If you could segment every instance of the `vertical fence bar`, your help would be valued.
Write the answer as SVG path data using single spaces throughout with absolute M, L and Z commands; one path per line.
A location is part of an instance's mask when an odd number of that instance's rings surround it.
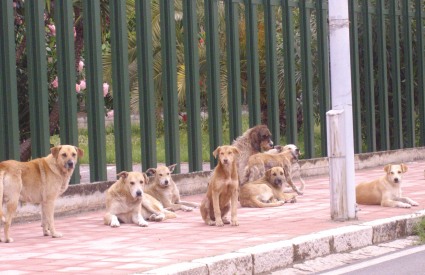
M 414 98 L 413 66 L 412 47 L 412 33 L 410 13 L 410 0 L 402 1 L 402 13 L 403 19 L 402 23 L 403 31 L 404 64 L 405 68 L 405 74 L 404 72 L 405 80 L 405 93 L 404 97 L 406 101 L 405 116 L 406 114 L 406 128 L 405 126 L 406 135 L 405 146 L 409 148 L 413 147 L 415 144 L 415 121 Z
M 364 78 L 365 100 L 366 104 L 365 108 L 366 120 L 366 135 L 367 151 L 372 152 L 376 151 L 376 135 L 375 102 L 374 84 L 373 57 L 373 50 L 372 27 L 371 8 L 368 0 L 363 0 L 362 4 L 363 20 L 363 39 L 364 43 L 363 47 L 364 55 L 363 54 L 364 62 Z
M 401 99 L 401 78 L 400 51 L 399 24 L 400 26 L 398 11 L 398 0 L 393 0 L 389 2 L 390 16 L 391 17 L 390 24 L 390 38 L 394 46 L 391 49 L 391 55 L 392 59 L 391 66 L 392 91 L 393 113 L 393 132 L 392 134 L 393 138 L 392 142 L 393 146 L 392 149 L 399 149 L 403 148 L 403 129 Z
M 318 79 L 319 93 L 320 131 L 322 133 L 321 144 L 321 156 L 326 156 L 327 152 L 327 138 L 323 138 L 323 133 L 327 133 L 327 120 L 326 113 L 330 108 L 330 91 L 329 58 L 329 51 L 328 28 L 328 1 L 316 1 L 317 40 L 318 52 L 318 70 L 319 74 Z
M 378 93 L 379 97 L 379 113 L 380 129 L 379 133 L 380 137 L 380 146 L 379 150 L 389 150 L 390 148 L 389 120 L 388 99 L 388 89 L 387 66 L 386 27 L 385 22 L 385 0 L 376 0 L 377 20 L 377 33 L 378 55 L 378 81 L 379 89 Z
M 297 118 L 297 94 L 295 76 L 295 56 L 294 41 L 295 39 L 292 7 L 287 0 L 282 0 L 282 9 L 283 39 L 284 63 L 285 101 L 286 129 L 286 142 L 289 143 L 297 144 L 298 137 Z
M 0 160 L 11 159 L 20 160 L 19 135 L 19 126 L 18 107 L 17 88 L 16 69 L 14 33 L 13 29 L 14 23 L 14 18 L 12 1 L 0 1 L 0 80 Z
M 270 0 L 266 0 L 264 8 L 265 34 L 266 62 L 266 86 L 267 98 L 268 126 L 272 134 L 275 144 L 279 144 L 280 140 L 279 106 L 279 94 L 277 80 L 277 69 L 276 38 L 276 18 L 274 8 Z
M 58 88 L 60 112 L 60 134 L 61 144 L 70 144 L 78 146 L 77 108 L 77 98 L 75 90 L 75 53 L 73 30 L 73 10 L 72 1 L 66 0 L 57 0 L 55 7 L 55 13 L 57 52 L 58 76 L 59 84 Z M 71 181 L 72 184 L 79 183 L 79 166 L 76 166 Z
M 354 138 L 354 149 L 355 153 L 362 153 L 362 138 L 361 115 L 360 85 L 359 55 L 359 45 L 358 43 L 359 39 L 358 28 L 358 24 L 359 26 L 357 12 L 358 4 L 357 0 L 349 0 L 349 16 L 351 24 L 350 25 L 351 63 L 352 92 L 353 114 Z
M 417 66 L 418 70 L 417 77 L 417 83 L 419 114 L 419 130 L 420 128 L 419 146 L 425 146 L 425 83 L 425 56 L 424 27 L 424 13 L 423 11 L 424 7 L 424 3 L 420 0 L 416 0 L 416 23 L 417 45 Z
M 239 4 L 232 1 L 224 1 L 225 8 L 226 28 L 227 60 L 228 101 L 229 111 L 229 128 L 230 141 L 235 140 L 242 132 L 242 123 L 241 100 L 240 60 L 239 30 Z
M 314 145 L 314 125 L 313 88 L 312 65 L 311 40 L 311 31 L 310 27 L 311 9 L 307 5 L 307 0 L 303 1 L 300 1 L 300 20 L 301 52 L 302 74 L 302 87 L 303 97 L 302 101 L 303 105 L 303 114 L 304 136 L 304 142 L 305 158 L 313 158 L 315 154 Z
M 151 2 L 143 0 L 136 0 L 136 26 L 137 43 L 138 69 L 139 100 L 140 122 L 141 135 L 143 139 L 141 143 L 141 157 L 143 170 L 157 166 L 156 139 L 155 98 L 153 76 L 153 64 L 152 27 Z
M 106 165 L 106 148 L 104 102 L 102 88 L 101 32 L 100 11 L 100 0 L 83 1 L 84 31 L 85 57 L 87 93 L 88 140 L 90 167 L 90 182 L 101 181 L 107 180 Z
M 211 153 L 217 146 L 222 145 L 222 117 L 220 97 L 220 60 L 218 40 L 218 0 L 205 0 L 205 21 L 207 66 L 207 83 L 208 105 L 209 139 Z M 210 154 L 210 166 L 212 170 L 218 161 Z
M 189 161 L 189 172 L 198 171 L 202 171 L 202 145 L 201 132 L 200 109 L 200 96 L 199 77 L 198 32 L 198 27 L 196 9 L 196 1 L 188 0 L 184 0 L 183 5 L 183 13 L 185 52 L 185 76 L 186 98 L 188 121 L 188 139 Z
M 49 125 L 48 86 L 47 88 L 47 68 L 45 38 L 44 13 L 45 0 L 25 1 L 25 10 L 27 37 L 28 76 L 28 87 L 30 107 L 31 145 L 32 158 L 36 158 L 44 156 L 49 153 L 50 146 Z
M 176 51 L 176 40 L 174 12 L 174 0 L 160 0 L 161 39 L 162 47 L 162 80 L 164 120 L 165 134 L 165 143 L 166 161 L 167 165 L 176 163 L 175 173 L 180 173 L 180 162 L 179 139 L 179 131 L 177 90 Z
M 111 32 L 112 71 L 114 116 L 115 147 L 116 163 L 116 171 L 132 171 L 131 127 L 130 120 L 129 103 L 130 99 L 128 73 L 128 43 L 126 17 L 126 1 L 111 0 L 109 4 L 110 6 Z
M 253 0 L 245 0 L 245 15 L 246 35 L 247 69 L 248 87 L 247 91 L 248 95 L 249 121 L 250 127 L 257 125 L 261 123 L 260 93 L 259 70 L 258 43 L 257 9 L 256 4 Z

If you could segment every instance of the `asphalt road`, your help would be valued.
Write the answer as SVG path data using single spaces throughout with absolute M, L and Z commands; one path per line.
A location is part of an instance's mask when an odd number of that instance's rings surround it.
M 339 274 L 354 275 L 367 275 L 374 274 L 397 275 L 418 275 L 425 274 L 425 244 L 420 246 L 416 246 L 387 254 L 346 266 L 334 269 L 318 274 L 325 275 L 335 275 Z

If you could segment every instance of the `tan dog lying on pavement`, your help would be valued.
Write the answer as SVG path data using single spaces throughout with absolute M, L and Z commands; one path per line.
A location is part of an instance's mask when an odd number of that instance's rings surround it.
M 277 166 L 281 167 L 284 169 L 286 180 L 286 182 L 297 194 L 302 195 L 303 190 L 298 189 L 294 184 L 292 178 L 292 164 L 298 160 L 299 151 L 296 147 L 292 146 L 288 146 L 280 153 L 259 153 L 251 156 L 248 160 L 247 165 L 245 169 L 245 178 L 241 183 L 251 182 L 260 178 L 264 176 L 266 171 L 267 170 Z M 301 186 L 302 189 L 305 187 Z
M 156 222 L 162 221 L 168 219 L 176 218 L 177 216 L 175 213 L 164 209 L 163 205 L 156 199 L 150 195 L 145 192 L 143 196 L 142 207 L 141 209 L 143 218 L 147 220 L 154 221 L 158 221 Z
M 231 225 L 235 226 L 239 225 L 237 220 L 238 194 L 239 183 L 237 169 L 237 158 L 239 151 L 235 146 L 220 146 L 213 152 L 213 156 L 218 159 L 218 163 L 214 170 L 209 183 L 207 192 L 201 204 L 200 211 L 202 217 L 206 224 L 211 225 L 222 226 L 230 223 L 226 216 L 231 207 Z
M 200 204 L 192 202 L 181 201 L 179 191 L 176 185 L 171 176 L 171 174 L 174 170 L 176 164 L 168 166 L 159 166 L 156 168 L 151 168 L 146 171 L 147 175 L 151 174 L 155 175 L 151 183 L 145 186 L 145 192 L 149 194 L 161 202 L 164 208 L 171 211 L 183 210 L 184 211 L 191 211 Z
M 402 197 L 401 192 L 401 188 L 402 174 L 407 171 L 407 167 L 405 164 L 395 165 L 389 164 L 384 167 L 385 175 L 373 181 L 361 183 L 356 186 L 356 201 L 358 204 L 375 205 L 379 205 L 387 207 L 394 207 L 409 208 L 412 206 L 417 206 L 418 203 L 406 197 Z
M 286 194 L 283 192 L 282 185 L 286 180 L 284 171 L 282 167 L 274 167 L 266 171 L 265 176 L 259 179 L 252 182 L 249 182 L 241 186 L 240 189 L 239 199 L 240 203 L 243 207 L 256 207 L 260 208 L 267 207 L 274 207 L 283 205 L 286 202 L 295 202 L 296 195 L 294 193 L 290 194 Z
M 143 187 L 148 180 L 146 174 L 138 172 L 129 172 L 123 171 L 118 174 L 119 179 L 112 185 L 109 188 L 106 192 L 106 208 L 107 212 L 104 216 L 104 224 L 113 227 L 119 227 L 120 223 L 133 223 L 144 227 L 148 226 L 148 224 L 141 215 L 141 206 L 143 198 Z
M 39 158 L 26 162 L 21 162 L 13 160 L 4 161 L 0 163 L 0 218 L 5 221 L 4 230 L 5 239 L 0 240 L 6 242 L 13 242 L 13 240 L 9 235 L 9 231 L 13 217 L 17 209 L 19 201 L 33 203 L 40 203 L 41 207 L 41 211 L 42 227 L 44 236 L 60 237 L 63 235 L 56 231 L 54 223 L 54 211 L 56 199 L 68 188 L 69 182 L 76 166 L 78 158 L 83 156 L 83 151 L 75 146 L 69 145 L 60 145 L 55 147 L 51 148 L 51 154 L 45 157 Z M 2 204 L 4 200 L 7 211 L 4 215 L 2 212 Z

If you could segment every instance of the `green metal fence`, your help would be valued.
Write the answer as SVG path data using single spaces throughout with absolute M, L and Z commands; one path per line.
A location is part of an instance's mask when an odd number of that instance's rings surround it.
M 177 163 L 176 171 L 180 171 L 179 111 L 177 66 L 184 66 L 185 110 L 187 114 L 189 168 L 192 172 L 202 170 L 201 108 L 207 108 L 210 152 L 223 143 L 223 118 L 229 121 L 229 141 L 242 134 L 242 106 L 247 105 L 250 126 L 267 122 L 276 143 L 282 142 L 301 144 L 305 159 L 322 156 L 326 153 L 326 113 L 330 107 L 327 1 L 315 0 L 197 0 L 158 0 L 154 1 L 138 0 L 117 1 L 95 0 L 17 1 L 7 0 L 0 3 L 0 159 L 19 159 L 20 152 L 18 93 L 15 53 L 16 2 L 25 7 L 25 18 L 28 82 L 27 93 L 30 100 L 30 111 L 32 158 L 47 154 L 49 149 L 49 113 L 48 66 L 46 62 L 46 29 L 44 14 L 46 9 L 53 9 L 57 35 L 57 72 L 59 80 L 59 124 L 61 143 L 78 144 L 75 83 L 75 52 L 72 26 L 78 20 L 83 20 L 84 42 L 83 55 L 86 63 L 87 96 L 85 100 L 87 114 L 91 181 L 106 180 L 105 125 L 104 103 L 102 88 L 103 27 L 102 8 L 108 11 L 111 56 L 116 164 L 117 170 L 132 170 L 131 130 L 129 104 L 131 99 L 129 83 L 129 10 L 134 10 L 134 22 L 136 38 L 139 110 L 142 147 L 140 153 L 144 170 L 157 165 L 156 143 L 157 125 L 156 107 L 158 97 L 163 110 L 166 164 Z M 350 0 L 352 82 L 355 142 L 355 152 L 368 152 L 425 145 L 424 46 L 424 0 Z M 153 38 L 153 21 L 158 15 L 160 19 L 160 53 L 155 52 Z M 161 54 L 161 77 L 157 80 L 153 61 L 154 54 Z M 184 59 L 177 56 L 176 44 L 181 40 L 184 46 Z M 200 78 L 206 79 L 206 97 L 201 101 Z M 205 35 L 204 47 L 200 45 L 201 32 Z M 179 32 L 178 24 L 183 24 L 184 33 Z M 200 65 L 201 52 L 206 61 Z M 160 89 L 156 88 L 155 81 L 160 81 Z M 211 155 L 211 168 L 216 163 Z M 222 109 L 223 100 L 227 107 Z

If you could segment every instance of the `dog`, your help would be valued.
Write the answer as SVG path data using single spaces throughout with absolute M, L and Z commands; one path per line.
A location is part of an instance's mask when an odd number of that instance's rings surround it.
M 178 216 L 173 212 L 169 211 L 166 209 L 164 209 L 163 205 L 156 199 L 150 195 L 146 193 L 144 193 L 144 195 L 141 209 L 143 218 L 147 220 L 159 222 L 168 219 L 176 218 Z
M 245 169 L 245 178 L 241 181 L 242 183 L 251 182 L 257 180 L 265 175 L 266 170 L 270 169 L 273 167 L 278 166 L 283 168 L 285 173 L 286 183 L 299 195 L 303 195 L 304 185 L 303 180 L 300 189 L 297 188 L 293 182 L 292 177 L 292 167 L 293 163 L 298 162 L 299 150 L 295 145 L 288 145 L 283 148 L 282 152 L 278 153 L 258 153 L 249 157 L 248 162 Z
M 200 207 L 198 203 L 182 201 L 180 198 L 180 194 L 176 184 L 172 179 L 171 174 L 174 170 L 176 164 L 168 166 L 159 166 L 156 168 L 150 168 L 145 172 L 149 175 L 154 175 L 153 181 L 149 184 L 145 186 L 145 192 L 152 196 L 160 202 L 166 210 L 169 210 L 174 212 L 178 210 L 188 211 L 192 211 L 193 208 Z
M 68 188 L 69 182 L 76 166 L 78 159 L 82 157 L 84 153 L 81 149 L 72 145 L 60 145 L 50 149 L 50 153 L 48 156 L 31 160 L 27 162 L 21 162 L 13 160 L 4 161 L 0 163 L 0 217 L 4 222 L 4 239 L 0 241 L 9 242 L 14 242 L 9 233 L 11 223 L 17 209 L 19 201 L 33 203 L 41 205 L 41 212 L 42 228 L 44 236 L 51 236 L 55 238 L 62 237 L 62 234 L 56 231 L 54 223 L 54 211 L 56 199 Z M 7 211 L 4 215 L 2 210 L 3 200 L 5 203 Z
M 207 192 L 201 204 L 200 210 L 202 218 L 207 225 L 214 226 L 212 225 L 221 226 L 230 223 L 226 216 L 231 208 L 231 226 L 239 226 L 237 218 L 238 196 L 239 183 L 237 169 L 237 162 L 239 151 L 237 147 L 227 145 L 217 147 L 213 154 L 214 158 L 218 158 L 218 163 L 215 168 L 209 182 Z
M 386 207 L 394 207 L 409 208 L 412 206 L 418 206 L 418 203 L 407 197 L 402 197 L 401 192 L 402 175 L 407 171 L 407 166 L 404 164 L 389 164 L 384 167 L 385 175 L 379 178 L 369 182 L 365 182 L 361 183 L 356 186 L 356 201 L 358 204 L 373 205 L 380 205 Z
M 245 184 L 240 187 L 239 199 L 241 206 L 246 207 L 255 207 L 259 208 L 280 206 L 287 202 L 295 202 L 296 198 L 296 194 L 286 194 L 283 192 L 282 185 L 285 181 L 285 175 L 284 171 L 282 167 L 273 167 L 265 172 L 265 175 L 259 179 Z
M 110 186 L 106 193 L 106 207 L 107 211 L 104 217 L 104 224 L 113 227 L 119 227 L 121 223 L 132 223 L 144 227 L 148 226 L 148 222 L 144 220 L 143 216 L 141 214 L 141 206 L 143 198 L 143 186 L 148 182 L 148 178 L 146 174 L 138 172 L 132 172 L 122 171 L 117 175 L 119 178 L 114 184 Z
M 247 163 L 250 156 L 257 153 L 268 150 L 273 148 L 273 142 L 271 139 L 272 136 L 270 131 L 266 125 L 257 125 L 247 130 L 243 134 L 233 141 L 232 145 L 238 148 L 239 152 L 238 161 L 238 174 L 241 181 L 245 176 L 245 167 Z

